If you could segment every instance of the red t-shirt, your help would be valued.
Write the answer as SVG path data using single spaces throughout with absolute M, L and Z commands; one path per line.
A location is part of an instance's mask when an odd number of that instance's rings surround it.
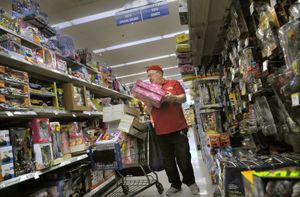
M 159 109 L 154 107 L 152 108 L 151 115 L 154 123 L 154 127 L 157 135 L 162 135 L 172 133 L 178 131 L 179 131 L 188 127 L 184 116 L 181 104 L 175 102 L 169 103 L 171 102 L 164 102 Z M 165 80 L 163 84 L 162 85 L 162 89 L 174 95 L 178 95 L 185 94 L 184 90 L 179 82 L 175 80 Z

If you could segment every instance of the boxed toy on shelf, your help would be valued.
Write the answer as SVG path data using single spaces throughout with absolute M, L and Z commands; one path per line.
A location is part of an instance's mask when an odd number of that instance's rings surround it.
M 74 153 L 86 150 L 86 148 L 83 135 L 82 129 L 77 122 L 73 122 L 66 125 L 68 126 L 69 134 L 69 140 L 70 152 L 73 153 Z
M 33 108 L 50 109 L 58 109 L 57 102 L 57 98 L 56 91 L 57 91 L 55 82 L 53 83 L 45 82 L 31 78 L 30 79 L 30 84 L 29 82 L 30 90 L 30 97 L 31 105 Z
M 53 158 L 53 154 L 52 145 L 51 143 L 42 143 L 38 144 L 34 144 L 33 146 L 35 158 L 35 162 L 36 170 L 43 170 L 43 169 L 51 167 L 52 162 Z
M 2 66 L 0 66 L 0 108 L 3 110 L 8 109 L 13 110 L 24 109 L 29 107 L 30 106 L 29 97 L 28 76 L 27 72 L 23 72 L 12 69 Z
M 35 144 L 40 143 L 47 143 L 52 141 L 51 138 L 51 131 L 50 126 L 49 119 L 45 118 L 35 118 L 29 123 L 31 130 L 32 128 L 33 141 Z
M 59 122 L 50 122 L 51 134 L 52 143 L 53 155 L 53 165 L 56 165 L 62 162 L 63 160 L 62 146 L 61 130 L 61 126 Z
M 3 147 L 10 146 L 11 144 L 10 136 L 9 134 L 9 130 L 0 130 L 0 148 Z
M 28 128 L 11 128 L 10 131 L 11 140 L 13 149 L 14 163 L 15 174 L 16 176 L 20 176 L 20 175 L 32 172 L 35 170 L 34 157 L 33 147 L 32 134 L 30 129 Z
M 67 110 L 76 111 L 83 111 L 87 110 L 87 105 L 86 88 L 84 87 L 74 86 L 74 84 L 70 83 L 65 83 L 67 84 L 63 84 L 63 101 Z

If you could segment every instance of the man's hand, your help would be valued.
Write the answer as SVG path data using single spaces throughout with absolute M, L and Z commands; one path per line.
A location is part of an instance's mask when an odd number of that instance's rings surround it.
M 147 114 L 151 114 L 152 107 L 151 103 L 147 101 L 148 102 L 144 102 L 144 110 L 146 113 Z
M 177 96 L 172 94 L 168 92 L 167 93 L 164 97 L 163 100 L 163 102 L 176 102 L 177 100 Z

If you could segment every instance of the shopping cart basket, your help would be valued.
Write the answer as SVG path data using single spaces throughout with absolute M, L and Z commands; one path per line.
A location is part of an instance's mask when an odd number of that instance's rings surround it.
M 112 189 L 107 192 L 104 196 L 109 197 L 130 196 L 134 196 L 140 193 L 150 187 L 155 185 L 157 189 L 159 194 L 162 194 L 164 190 L 163 185 L 159 181 L 158 176 L 156 172 L 152 170 L 149 164 L 149 149 L 149 135 L 151 131 L 152 127 L 151 128 L 149 121 L 147 124 L 147 132 L 146 139 L 140 140 L 142 147 L 140 147 L 139 155 L 139 159 L 137 163 L 133 164 L 127 164 L 123 162 L 122 164 L 114 164 L 119 168 L 115 170 L 117 179 L 117 183 Z M 131 158 L 136 156 L 134 155 L 130 155 Z M 116 150 L 116 156 L 119 150 Z M 126 157 L 121 160 L 126 160 Z

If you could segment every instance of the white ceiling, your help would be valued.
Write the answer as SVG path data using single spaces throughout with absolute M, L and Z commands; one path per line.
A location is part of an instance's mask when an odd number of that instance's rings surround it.
M 178 2 L 176 1 L 169 3 L 169 15 L 133 24 L 120 26 L 116 26 L 114 17 L 107 18 L 69 27 L 61 30 L 61 33 L 69 35 L 73 37 L 77 48 L 88 48 L 92 50 L 148 38 L 184 31 L 190 29 L 194 56 L 193 60 L 196 65 L 201 64 L 199 60 L 204 55 L 211 55 L 213 52 L 224 14 L 225 8 L 229 4 L 230 0 L 188 0 L 190 10 L 191 10 L 189 27 L 185 25 L 180 25 L 178 9 Z M 49 15 L 50 24 L 55 24 L 111 10 L 121 8 L 130 0 L 40 0 L 41 9 Z M 171 54 L 175 52 L 175 38 L 169 38 L 158 41 L 105 52 L 98 56 L 100 61 L 113 65 L 125 63 L 148 58 Z M 176 66 L 177 62 L 176 57 L 171 57 L 127 66 L 113 69 L 118 76 L 128 75 L 145 71 L 145 67 L 152 64 L 161 64 L 164 68 Z M 146 79 L 146 74 L 120 79 L 124 83 L 129 83 L 139 79 Z M 6 10 L 10 11 L 11 0 L 0 0 L 0 6 Z M 166 76 L 179 74 L 179 69 L 172 69 L 164 71 Z M 177 75 L 174 79 L 181 79 Z

